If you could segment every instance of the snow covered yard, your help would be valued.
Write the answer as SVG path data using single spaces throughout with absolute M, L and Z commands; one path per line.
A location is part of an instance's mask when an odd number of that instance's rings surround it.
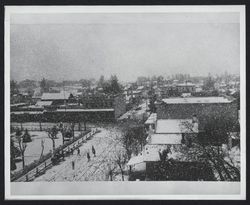
M 31 136 L 32 142 L 27 143 L 27 146 L 24 154 L 25 164 L 26 165 L 30 164 L 31 163 L 35 160 L 39 160 L 42 150 L 41 142 L 43 139 L 44 143 L 44 148 L 43 155 L 45 155 L 51 151 L 52 151 L 52 141 L 48 136 L 47 132 L 43 131 L 29 131 L 29 133 Z M 62 135 L 60 131 L 57 135 L 58 139 L 55 139 L 55 147 L 58 147 L 63 144 Z M 16 163 L 17 168 L 13 173 L 22 169 L 22 162 L 20 161 Z M 81 132 L 75 131 L 75 136 L 78 136 L 80 133 Z M 15 141 L 15 146 L 18 147 L 18 143 L 16 142 Z
M 122 134 L 120 130 L 112 125 L 109 125 L 98 128 L 101 132 L 96 134 L 89 140 L 80 147 L 80 154 L 79 156 L 75 150 L 74 154 L 64 158 L 66 160 L 61 162 L 57 165 L 52 167 L 51 169 L 47 170 L 45 174 L 35 179 L 35 181 L 101 181 L 108 180 L 108 171 L 110 166 L 115 166 L 114 159 L 117 153 L 123 150 L 119 140 Z M 113 177 L 113 180 L 121 180 L 121 176 L 119 175 Z M 96 153 L 96 158 L 92 152 L 92 146 L 94 146 Z M 87 151 L 90 155 L 90 161 L 88 161 L 87 156 Z M 74 170 L 72 164 L 72 163 L 74 163 Z

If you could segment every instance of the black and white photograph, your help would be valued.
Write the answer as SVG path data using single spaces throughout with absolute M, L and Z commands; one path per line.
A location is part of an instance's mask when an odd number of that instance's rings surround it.
M 246 159 L 245 50 L 245 6 L 63 6 L 5 6 L 5 13 L 5 195 L 6 199 L 110 199 L 114 198 L 119 199 L 157 199 L 245 199 L 246 179 Z

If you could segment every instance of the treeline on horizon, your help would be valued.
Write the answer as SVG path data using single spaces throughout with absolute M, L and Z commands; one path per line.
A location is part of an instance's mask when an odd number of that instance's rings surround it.
M 19 88 L 36 87 L 40 87 L 40 85 L 44 80 L 49 86 L 50 87 L 60 87 L 65 86 L 80 85 L 84 87 L 88 87 L 93 85 L 97 85 L 98 86 L 103 87 L 103 84 L 110 82 L 115 79 L 119 82 L 120 82 L 117 76 L 115 75 L 111 75 L 109 79 L 105 79 L 103 75 L 102 74 L 98 80 L 94 78 L 75 80 L 69 80 L 59 81 L 51 80 L 43 78 L 39 81 L 35 80 L 27 79 L 20 81 L 19 82 L 12 79 L 10 83 L 15 83 Z M 223 80 L 228 81 L 232 79 L 240 80 L 240 76 L 238 75 L 232 74 L 228 74 L 226 71 L 224 74 L 218 75 L 213 75 L 209 74 L 206 76 L 190 76 L 190 74 L 176 74 L 169 76 L 168 75 L 165 79 L 162 75 L 156 76 L 157 75 L 151 76 L 141 76 L 137 77 L 136 81 L 134 82 L 141 83 L 148 81 L 169 82 L 171 82 L 171 80 L 178 80 L 182 82 L 187 81 L 195 83 L 197 83 L 202 80 L 206 80 L 207 78 L 211 78 L 215 81 L 221 81 Z M 131 83 L 133 82 L 129 82 L 127 83 Z

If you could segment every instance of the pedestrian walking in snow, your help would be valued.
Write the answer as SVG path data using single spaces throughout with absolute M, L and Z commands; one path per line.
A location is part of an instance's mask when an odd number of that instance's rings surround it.
M 94 146 L 92 144 L 92 152 L 94 156 L 95 158 L 96 156 L 96 152 Z
M 62 157 L 64 161 L 65 159 L 65 153 L 62 149 Z
M 75 161 L 72 161 L 72 170 L 76 169 L 75 168 Z
M 77 152 L 78 157 L 80 154 L 80 149 L 78 147 Z
M 87 157 L 89 163 L 90 160 L 90 156 L 89 152 L 87 152 Z

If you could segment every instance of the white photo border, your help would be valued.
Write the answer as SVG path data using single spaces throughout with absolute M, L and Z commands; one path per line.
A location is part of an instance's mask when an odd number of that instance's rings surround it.
M 194 199 L 205 200 L 209 199 L 226 200 L 242 200 L 246 199 L 246 42 L 245 5 L 237 5 L 235 6 L 115 6 L 115 10 L 113 6 L 5 6 L 5 76 L 5 145 L 5 200 L 12 200 L 79 200 L 128 199 L 172 199 L 179 200 Z M 29 13 L 42 13 L 46 14 L 51 13 L 100 13 L 134 13 L 138 12 L 149 13 L 166 12 L 170 13 L 177 12 L 189 12 L 193 13 L 210 12 L 239 12 L 240 16 L 240 102 L 241 146 L 241 182 L 57 182 L 53 183 L 49 182 L 39 183 L 37 182 L 21 183 L 10 182 L 10 142 L 9 138 L 10 134 L 10 18 L 12 14 Z M 186 187 L 186 192 L 179 191 L 179 187 Z M 231 192 L 225 192 L 227 188 L 231 189 Z M 54 189 L 59 187 L 62 189 L 58 191 Z M 72 190 L 79 190 L 73 193 Z M 70 193 L 67 195 L 64 193 Z

